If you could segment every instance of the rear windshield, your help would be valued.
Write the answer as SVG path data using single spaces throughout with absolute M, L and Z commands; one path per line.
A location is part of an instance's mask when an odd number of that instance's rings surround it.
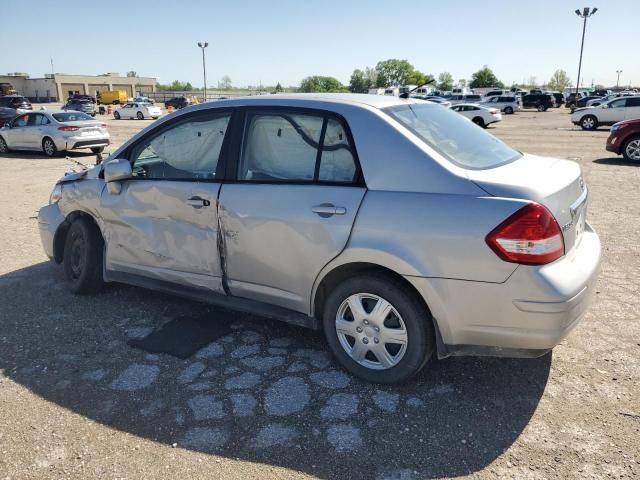
M 89 120 L 94 120 L 94 118 L 87 114 L 80 112 L 75 111 L 71 112 L 67 112 L 55 113 L 51 115 L 59 122 L 69 122 Z
M 523 155 L 457 113 L 438 105 L 419 104 L 386 107 L 383 111 L 401 124 L 453 164 L 466 169 L 476 170 L 494 168 L 518 159 Z

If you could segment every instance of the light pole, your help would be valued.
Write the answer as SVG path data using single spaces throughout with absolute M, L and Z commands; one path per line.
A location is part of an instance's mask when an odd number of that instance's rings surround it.
M 616 89 L 619 89 L 619 84 L 620 74 L 624 71 L 620 70 L 616 70 L 617 76 L 617 80 Z
M 208 45 L 208 43 L 206 42 L 198 42 L 198 48 L 199 46 L 202 50 L 202 62 L 203 66 L 204 86 L 204 97 L 203 101 L 205 101 L 206 103 L 207 98 L 206 75 L 205 54 L 205 49 Z
M 583 52 L 585 32 L 586 28 L 586 24 L 587 18 L 596 13 L 598 9 L 594 7 L 591 11 L 589 7 L 585 7 L 581 13 L 579 9 L 575 10 L 575 14 L 584 19 L 582 37 L 580 56 L 579 65 L 578 75 L 578 79 L 576 87 L 576 96 L 577 98 L 579 88 L 581 71 L 581 67 Z

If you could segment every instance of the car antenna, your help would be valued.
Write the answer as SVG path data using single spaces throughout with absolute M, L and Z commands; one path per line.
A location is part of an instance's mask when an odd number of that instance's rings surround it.
M 429 85 L 435 82 L 435 79 L 430 80 L 430 81 L 417 86 L 411 90 L 407 92 L 403 92 L 403 93 L 399 95 L 399 98 L 408 99 L 411 93 L 412 93 L 416 90 L 424 86 Z

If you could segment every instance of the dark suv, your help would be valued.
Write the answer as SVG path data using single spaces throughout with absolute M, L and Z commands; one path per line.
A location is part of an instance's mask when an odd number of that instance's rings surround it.
M 555 107 L 555 98 L 550 94 L 546 94 L 537 93 L 533 94 L 527 94 L 522 96 L 522 108 L 534 108 L 541 112 L 545 111 L 549 108 Z
M 169 108 L 171 106 L 176 109 L 180 109 L 188 106 L 191 105 L 191 101 L 185 97 L 174 97 L 169 100 L 164 102 L 165 106 L 165 108 Z
M 25 110 L 32 110 L 32 106 L 30 102 L 24 96 L 14 95 L 0 97 L 0 107 Z

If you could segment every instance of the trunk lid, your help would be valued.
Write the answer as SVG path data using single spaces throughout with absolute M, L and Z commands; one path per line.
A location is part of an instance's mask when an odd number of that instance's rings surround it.
M 584 229 L 587 204 L 587 189 L 582 178 L 580 166 L 571 161 L 525 154 L 521 159 L 496 168 L 484 170 L 472 170 L 468 172 L 468 178 L 488 193 L 497 197 L 516 198 L 534 201 L 543 205 L 554 215 L 562 231 L 565 245 L 565 253 L 569 252 L 578 242 Z

